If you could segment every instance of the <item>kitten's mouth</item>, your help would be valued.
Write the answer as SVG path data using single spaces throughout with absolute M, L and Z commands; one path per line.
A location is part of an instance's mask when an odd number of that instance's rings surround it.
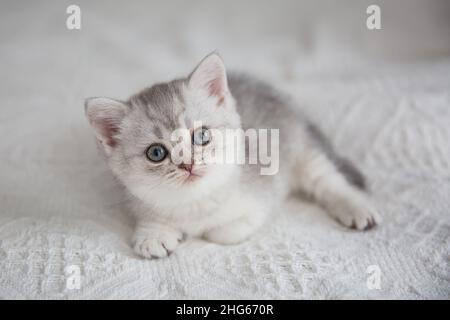
M 198 180 L 202 177 L 200 174 L 192 172 L 189 172 L 187 177 L 185 178 L 184 179 L 183 183 L 191 183 Z

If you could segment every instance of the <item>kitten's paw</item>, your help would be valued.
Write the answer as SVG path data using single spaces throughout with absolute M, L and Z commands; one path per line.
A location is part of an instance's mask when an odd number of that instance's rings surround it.
M 374 206 L 368 201 L 362 201 L 354 202 L 348 201 L 338 206 L 333 209 L 333 214 L 339 222 L 348 227 L 352 229 L 361 230 L 368 230 L 372 228 L 381 223 L 382 220 L 378 212 Z
M 203 237 L 206 240 L 214 243 L 226 245 L 232 245 L 237 244 L 243 241 L 250 236 L 248 235 L 250 234 L 240 235 L 242 234 L 237 234 L 237 235 L 231 230 L 225 227 L 220 227 L 222 228 L 216 228 L 205 233 Z
M 228 245 L 237 244 L 247 239 L 256 231 L 260 224 L 258 223 L 253 224 L 246 221 L 239 220 L 223 226 L 214 228 L 205 233 L 203 237 L 208 241 L 220 244 Z
M 151 259 L 166 257 L 179 245 L 183 238 L 183 234 L 175 229 L 167 228 L 156 228 L 137 228 L 133 237 L 133 247 L 135 252 L 140 256 Z

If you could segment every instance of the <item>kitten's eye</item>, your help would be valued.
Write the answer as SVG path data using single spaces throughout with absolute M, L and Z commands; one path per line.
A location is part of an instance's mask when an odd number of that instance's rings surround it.
M 163 161 L 166 157 L 167 155 L 167 151 L 165 147 L 163 145 L 159 144 L 153 144 L 147 149 L 146 154 L 148 159 L 154 162 L 159 162 Z
M 210 133 L 209 129 L 205 128 L 206 127 L 202 127 L 197 129 L 193 132 L 192 141 L 192 143 L 196 145 L 205 145 L 209 143 L 211 139 Z

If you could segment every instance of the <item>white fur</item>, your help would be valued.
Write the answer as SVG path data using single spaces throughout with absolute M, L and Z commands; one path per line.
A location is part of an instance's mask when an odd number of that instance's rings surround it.
M 284 127 L 289 134 L 278 145 L 285 161 L 281 164 L 279 174 L 272 176 L 261 176 L 258 169 L 247 165 L 205 163 L 204 159 L 218 148 L 231 148 L 230 144 L 220 145 L 213 134 L 210 143 L 204 146 L 194 146 L 193 153 L 200 160 L 192 169 L 202 177 L 192 181 L 186 181 L 189 173 L 168 158 L 159 163 L 154 163 L 146 158 L 145 151 L 150 143 L 162 143 L 169 151 L 174 147 L 170 139 L 171 131 L 163 126 L 157 135 L 152 128 L 160 122 L 177 121 L 177 129 L 194 130 L 197 122 L 217 130 L 241 128 L 241 119 L 236 102 L 229 90 L 224 66 L 219 56 L 212 54 L 204 59 L 185 82 L 179 85 L 177 92 L 171 86 L 164 87 L 172 96 L 165 92 L 143 92 L 144 99 L 138 95 L 126 104 L 104 99 L 87 100 L 86 113 L 104 149 L 109 166 L 131 195 L 130 208 L 136 217 L 137 223 L 133 241 L 135 251 L 146 258 L 165 257 L 177 247 L 184 235 L 204 238 L 217 243 L 230 244 L 241 242 L 253 234 L 267 219 L 273 204 L 280 201 L 290 188 L 301 189 L 344 225 L 361 230 L 370 227 L 381 220 L 366 195 L 351 185 L 337 169 L 333 162 L 308 137 L 306 126 L 292 114 L 286 113 L 283 117 L 277 108 L 286 101 L 280 100 L 277 94 L 270 95 L 267 87 L 261 86 L 256 90 L 244 82 L 241 94 L 249 98 L 240 98 L 241 107 L 254 108 L 257 113 L 249 118 L 256 123 L 258 117 L 269 122 L 260 124 L 261 127 Z M 156 112 L 149 116 L 147 112 Z M 116 127 L 109 131 L 111 125 Z
M 316 150 L 312 150 L 303 155 L 297 166 L 297 182 L 299 187 L 316 201 L 320 205 L 324 207 L 332 216 L 347 227 L 354 227 L 359 230 L 363 230 L 371 226 L 371 224 L 377 224 L 381 222 L 381 218 L 377 211 L 371 203 L 366 194 L 350 185 L 340 173 L 338 172 L 333 164 L 324 154 Z

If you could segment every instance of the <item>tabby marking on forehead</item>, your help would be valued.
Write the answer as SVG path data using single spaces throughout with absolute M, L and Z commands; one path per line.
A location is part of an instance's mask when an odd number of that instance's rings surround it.
M 185 109 L 185 102 L 182 92 L 184 84 L 184 80 L 175 80 L 168 83 L 157 84 L 140 92 L 132 97 L 130 101 L 132 104 L 140 106 L 145 112 L 148 118 L 154 123 L 159 123 L 168 130 L 172 131 L 180 127 L 179 116 Z

